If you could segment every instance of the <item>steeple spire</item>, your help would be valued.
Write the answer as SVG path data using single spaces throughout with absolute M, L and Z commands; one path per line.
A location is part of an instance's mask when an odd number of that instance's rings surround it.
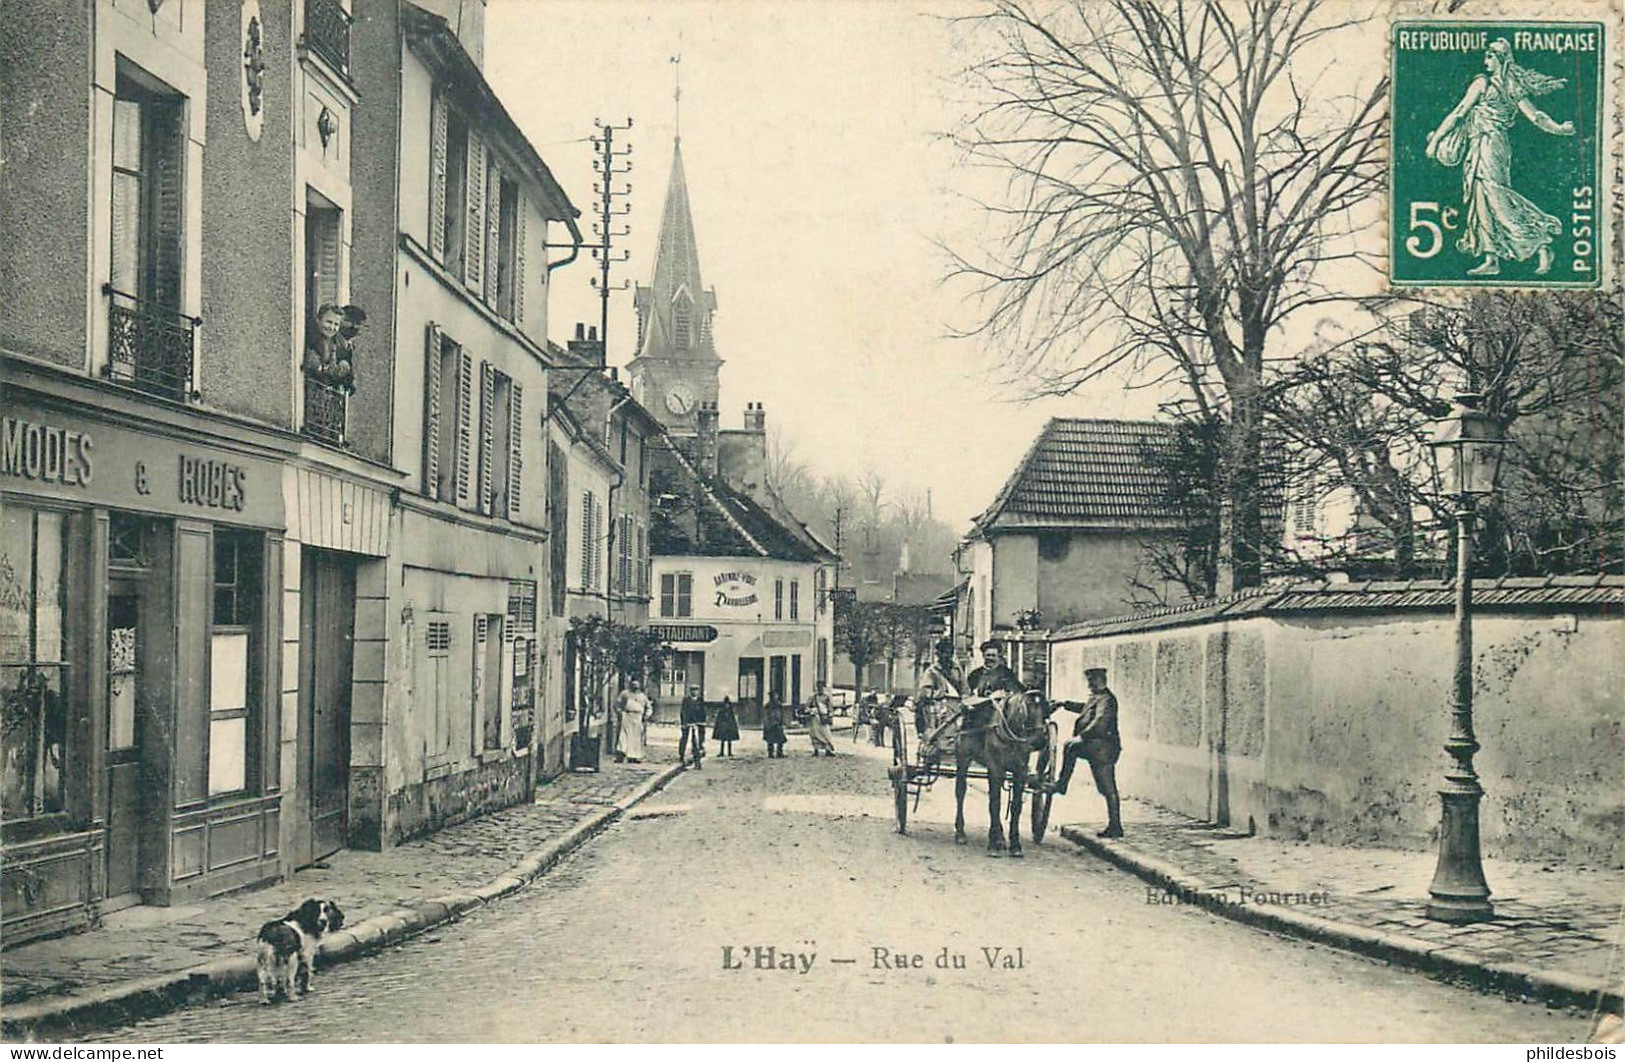
M 682 56 L 680 51 L 669 60 L 675 66 L 674 101 L 674 140 L 679 143 L 681 138 L 681 68 Z
M 651 284 L 637 287 L 634 298 L 639 321 L 638 357 L 716 360 L 712 339 L 711 320 L 716 307 L 715 293 L 703 288 L 692 214 L 689 200 L 680 137 L 674 137 L 673 157 Z

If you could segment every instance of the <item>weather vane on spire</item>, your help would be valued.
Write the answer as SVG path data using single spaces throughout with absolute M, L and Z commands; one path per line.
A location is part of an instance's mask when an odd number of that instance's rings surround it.
M 678 53 L 669 58 L 669 62 L 674 65 L 674 81 L 675 126 L 674 139 L 680 140 L 681 129 L 680 125 L 681 117 L 681 34 L 679 40 L 679 49 Z

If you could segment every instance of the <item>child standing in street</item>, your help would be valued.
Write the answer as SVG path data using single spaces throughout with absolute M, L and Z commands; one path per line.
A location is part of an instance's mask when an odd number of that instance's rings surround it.
M 783 706 L 778 703 L 776 696 L 771 695 L 763 710 L 763 738 L 768 748 L 769 758 L 784 758 L 784 747 L 786 742 L 785 723 L 785 712 Z
M 719 743 L 718 755 L 732 757 L 732 743 L 739 738 L 739 728 L 737 714 L 730 698 L 725 697 L 717 712 L 713 725 L 713 736 Z

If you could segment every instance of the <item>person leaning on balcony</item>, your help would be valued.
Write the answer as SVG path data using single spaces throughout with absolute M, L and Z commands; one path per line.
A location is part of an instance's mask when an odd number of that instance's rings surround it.
M 353 390 L 353 342 L 367 316 L 357 307 L 326 303 L 319 308 L 313 323 L 303 362 L 303 370 L 307 375 L 347 392 Z
M 1081 757 L 1089 762 L 1096 788 L 1107 802 L 1108 826 L 1098 834 L 1103 838 L 1123 837 L 1120 809 L 1120 800 L 1115 777 L 1115 765 L 1121 753 L 1121 742 L 1117 723 L 1118 705 L 1115 696 L 1107 686 L 1107 673 L 1105 668 L 1090 668 L 1084 671 L 1090 694 L 1074 727 L 1074 737 L 1065 743 L 1061 773 L 1052 790 L 1055 794 L 1065 794 L 1077 759 Z

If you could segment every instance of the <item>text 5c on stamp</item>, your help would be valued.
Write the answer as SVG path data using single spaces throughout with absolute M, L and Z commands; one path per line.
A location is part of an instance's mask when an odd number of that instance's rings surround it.
M 1473 286 L 1596 288 L 1602 284 L 1602 100 L 1606 67 L 1604 27 L 1596 23 L 1528 21 L 1397 22 L 1392 29 L 1392 126 L 1390 187 L 1389 278 L 1398 286 L 1462 287 Z

